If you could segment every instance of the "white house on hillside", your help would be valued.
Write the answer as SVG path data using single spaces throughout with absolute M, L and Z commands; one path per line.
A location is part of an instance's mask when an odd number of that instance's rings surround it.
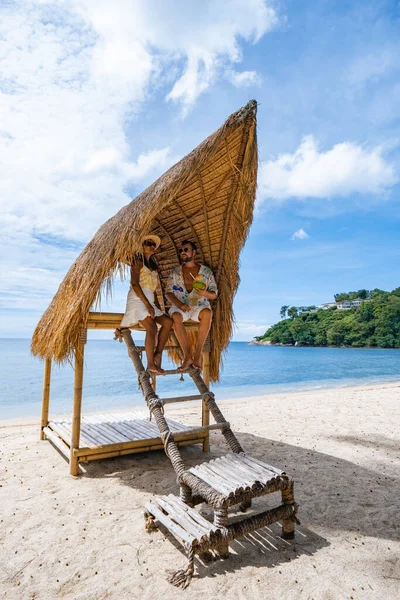
M 320 309 L 326 310 L 332 307 L 336 307 L 340 310 L 344 310 L 360 306 L 360 304 L 364 301 L 368 301 L 368 298 L 367 300 L 363 300 L 359 298 L 352 300 L 346 300 L 339 302 L 331 302 L 322 304 L 317 307 Z
M 333 307 L 337 306 L 336 302 L 332 302 L 328 303 L 325 303 L 318 306 L 319 309 L 327 310 L 328 309 L 332 307 Z
M 348 309 L 353 308 L 359 306 L 363 301 L 364 300 L 357 298 L 359 299 L 349 300 L 345 300 L 336 304 L 338 309 Z

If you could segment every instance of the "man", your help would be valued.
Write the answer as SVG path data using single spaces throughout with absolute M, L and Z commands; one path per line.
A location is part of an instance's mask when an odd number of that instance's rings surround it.
M 172 304 L 169 313 L 173 320 L 175 332 L 183 353 L 183 361 L 178 370 L 185 371 L 192 365 L 196 368 L 201 368 L 201 354 L 205 340 L 211 326 L 212 316 L 210 301 L 217 298 L 217 286 L 212 272 L 207 266 L 196 264 L 195 260 L 197 247 L 195 243 L 188 240 L 184 240 L 179 251 L 182 264 L 171 271 L 167 284 L 166 295 Z M 183 323 L 189 319 L 199 323 L 197 342 L 193 359 L 190 355 L 188 339 Z

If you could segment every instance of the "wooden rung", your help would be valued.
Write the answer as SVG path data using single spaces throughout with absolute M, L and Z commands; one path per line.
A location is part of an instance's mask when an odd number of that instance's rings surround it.
M 186 429 L 185 428 L 185 432 L 195 433 L 200 432 L 198 433 L 207 431 L 214 430 L 222 429 L 226 427 L 230 427 L 230 423 L 228 422 L 225 422 L 221 423 L 215 423 L 210 425 L 198 427 L 190 427 Z M 175 432 L 178 433 L 180 432 Z
M 151 376 L 162 376 L 169 375 L 180 374 L 178 375 L 184 374 L 189 372 L 189 369 L 182 371 L 177 369 L 174 369 L 170 370 L 166 370 L 162 373 L 158 374 L 159 373 L 150 373 Z
M 200 400 L 202 399 L 202 395 L 188 395 L 190 396 L 177 397 L 173 397 L 162 399 L 162 403 L 165 404 L 188 401 Z
M 163 348 L 166 350 L 175 349 L 179 349 L 181 348 L 177 345 L 167 345 Z M 145 346 L 140 346 L 135 344 L 136 349 L 141 352 L 145 352 Z
M 216 423 L 209 425 L 203 427 L 202 429 L 213 430 L 228 428 L 230 428 L 230 423 L 225 421 L 221 423 Z

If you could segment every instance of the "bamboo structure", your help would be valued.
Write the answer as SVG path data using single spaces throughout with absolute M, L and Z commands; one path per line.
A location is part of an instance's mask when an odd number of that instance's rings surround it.
M 222 126 L 102 226 L 79 256 L 66 275 L 50 305 L 38 323 L 33 336 L 31 349 L 33 354 L 43 359 L 49 358 L 59 363 L 73 358 L 79 340 L 80 330 L 87 327 L 90 310 L 111 290 L 114 277 L 127 275 L 132 256 L 141 251 L 141 241 L 144 235 L 155 234 L 162 240 L 157 253 L 162 289 L 165 285 L 170 272 L 179 262 L 178 246 L 182 240 L 189 239 L 196 242 L 198 249 L 198 261 L 209 266 L 216 276 L 219 293 L 213 307 L 213 320 L 210 333 L 210 381 L 218 381 L 223 354 L 232 335 L 233 321 L 232 303 L 239 283 L 239 256 L 248 234 L 253 216 L 258 166 L 256 128 L 256 101 L 250 101 L 246 106 L 230 116 Z M 160 296 L 160 306 L 165 304 Z M 179 360 L 175 352 L 173 358 Z
M 51 359 L 46 359 L 45 363 L 40 438 L 49 440 L 69 461 L 69 468 L 71 476 L 79 476 L 79 463 L 125 455 L 163 449 L 163 444 L 157 428 L 146 420 L 138 420 L 133 413 L 112 415 L 98 415 L 82 416 L 83 377 L 84 365 L 84 350 L 88 331 L 82 328 L 75 354 L 72 420 L 57 419 L 49 421 L 50 387 Z M 200 401 L 202 405 L 202 419 L 201 426 L 191 428 L 172 421 L 168 421 L 172 427 L 179 446 L 201 444 L 205 452 L 209 451 L 209 433 L 213 426 L 209 426 L 209 411 L 200 394 L 190 396 L 178 396 L 164 399 L 165 404 L 187 401 Z M 110 313 L 90 312 L 87 321 L 87 329 L 95 329 L 116 330 L 120 324 L 123 313 Z M 203 361 L 205 377 L 209 377 L 208 366 L 209 351 L 206 345 L 203 354 Z M 184 325 L 189 333 L 197 329 L 197 323 L 189 322 Z M 168 342 L 167 347 L 175 348 L 175 341 Z M 136 326 L 135 331 L 145 331 L 140 326 Z M 152 385 L 155 390 L 155 378 L 152 377 Z M 139 347 L 140 352 L 145 348 Z M 177 369 L 172 372 L 178 374 Z
M 47 358 L 45 361 L 44 374 L 43 391 L 42 402 L 41 425 L 40 439 L 45 440 L 45 434 L 43 430 L 47 427 L 48 423 L 49 408 L 50 396 L 51 372 L 51 359 Z
M 77 457 L 75 451 L 79 448 L 80 438 L 81 416 L 82 395 L 83 383 L 84 349 L 84 346 L 86 342 L 86 330 L 82 330 L 80 338 L 76 349 L 75 358 L 74 381 L 74 394 L 73 401 L 72 424 L 70 451 L 70 474 L 76 476 L 79 474 L 79 469 Z
M 41 436 L 50 440 L 69 461 L 71 475 L 79 475 L 79 462 L 88 461 L 163 448 L 174 468 L 180 495 L 155 497 L 145 506 L 146 529 L 151 530 L 161 523 L 183 544 L 188 556 L 188 566 L 170 574 L 169 581 L 178 587 L 187 588 L 193 575 L 195 555 L 211 550 L 223 559 L 229 557 L 229 541 L 274 522 L 282 520 L 282 537 L 293 539 L 297 508 L 293 493 L 293 481 L 285 472 L 245 453 L 210 389 L 210 383 L 219 380 L 223 354 L 231 337 L 233 324 L 232 302 L 239 283 L 239 256 L 252 222 L 257 180 L 256 101 L 250 101 L 246 106 L 230 116 L 222 126 L 101 227 L 71 267 L 34 332 L 31 349 L 33 354 L 45 360 L 45 370 L 41 428 Z M 184 396 L 158 397 L 156 390 L 157 375 L 146 372 L 141 359 L 143 348 L 135 345 L 130 331 L 141 327 L 120 328 L 122 313 L 91 312 L 111 289 L 115 275 L 125 276 L 133 256 L 140 252 L 143 235 L 158 235 L 162 245 L 157 251 L 160 279 L 158 292 L 160 306 L 165 309 L 164 288 L 170 271 L 179 261 L 178 247 L 183 240 L 194 240 L 198 249 L 197 259 L 211 268 L 215 275 L 219 294 L 212 306 L 213 316 L 210 332 L 203 350 L 202 371 L 191 367 L 187 371 L 198 393 Z M 82 415 L 84 349 L 87 329 L 115 330 L 115 340 L 124 341 L 152 420 L 139 420 L 131 413 Z M 74 359 L 74 390 L 72 419 L 49 420 L 50 382 L 51 361 L 58 363 Z M 228 453 L 190 468 L 186 468 L 179 446 L 202 444 L 204 452 L 210 450 L 209 433 L 214 430 L 222 433 L 229 448 Z M 166 417 L 165 406 L 184 401 L 201 401 L 201 425 L 189 428 Z M 229 523 L 229 508 L 236 506 L 244 513 L 252 506 L 252 499 L 280 492 L 280 505 Z M 214 513 L 212 522 L 201 517 L 192 507 L 203 502 L 207 503 Z M 172 360 L 179 361 L 179 349 L 175 336 L 171 335 L 167 347 Z M 196 343 L 197 323 L 185 323 L 190 344 Z M 177 375 L 178 369 L 166 370 L 165 375 Z

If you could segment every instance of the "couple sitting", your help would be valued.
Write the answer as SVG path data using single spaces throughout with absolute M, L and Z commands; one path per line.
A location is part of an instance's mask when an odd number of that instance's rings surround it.
M 155 292 L 159 281 L 158 266 L 154 255 L 160 244 L 160 238 L 155 235 L 147 235 L 142 240 L 142 254 L 133 258 L 131 268 L 131 286 L 128 294 L 126 310 L 120 327 L 132 327 L 139 324 L 146 329 L 145 348 L 147 359 L 147 371 L 163 375 L 161 365 L 162 353 L 172 328 L 173 327 L 183 354 L 183 361 L 178 370 L 185 371 L 192 365 L 196 368 L 201 368 L 201 352 L 211 325 L 212 313 L 209 301 L 217 298 L 217 286 L 212 272 L 207 266 L 196 264 L 196 243 L 187 240 L 183 241 L 179 251 L 181 264 L 170 272 L 166 290 L 166 295 L 170 302 L 169 316 L 161 311 Z M 199 323 L 197 342 L 193 358 L 190 354 L 189 343 L 183 323 L 189 319 Z M 160 325 L 157 342 L 157 326 Z

